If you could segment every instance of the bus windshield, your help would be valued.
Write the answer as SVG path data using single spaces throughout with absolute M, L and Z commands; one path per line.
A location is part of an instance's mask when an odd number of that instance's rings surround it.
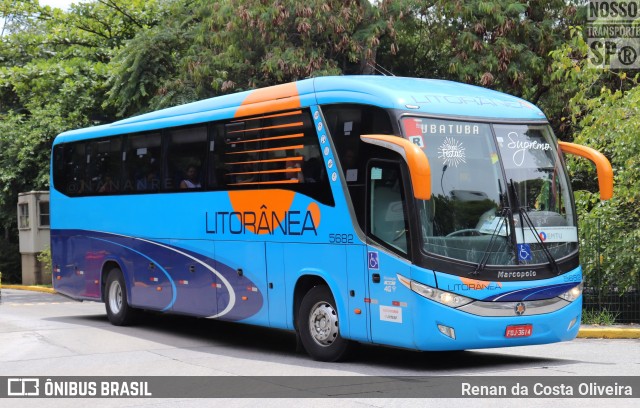
M 432 177 L 432 197 L 429 201 L 416 200 L 422 232 L 422 245 L 424 252 L 479 264 L 502 265 L 535 264 L 547 263 L 567 256 L 577 250 L 577 232 L 567 179 L 556 149 L 552 132 L 547 124 L 492 124 L 413 117 L 403 117 L 402 122 L 406 138 L 423 149 L 430 161 Z

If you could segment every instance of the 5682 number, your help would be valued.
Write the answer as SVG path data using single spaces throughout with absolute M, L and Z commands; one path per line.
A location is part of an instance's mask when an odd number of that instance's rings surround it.
M 353 234 L 329 234 L 329 243 L 336 244 L 352 244 L 354 240 Z

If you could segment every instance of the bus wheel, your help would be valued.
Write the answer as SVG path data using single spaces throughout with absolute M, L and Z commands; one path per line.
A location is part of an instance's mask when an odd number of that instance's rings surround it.
M 304 297 L 299 308 L 297 317 L 298 319 L 297 326 L 302 344 L 309 355 L 316 360 L 329 362 L 338 361 L 345 358 L 350 347 L 350 342 L 341 337 L 339 330 L 339 318 L 331 292 L 327 286 L 315 286 Z
M 137 311 L 128 305 L 127 298 L 126 288 L 122 271 L 118 268 L 114 268 L 109 271 L 107 277 L 105 299 L 106 310 L 109 321 L 114 325 L 119 326 L 125 326 L 133 323 Z

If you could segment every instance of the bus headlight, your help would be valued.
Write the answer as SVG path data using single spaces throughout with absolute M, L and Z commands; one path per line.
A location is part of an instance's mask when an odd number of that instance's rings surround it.
M 440 290 L 414 281 L 410 281 L 410 289 L 416 293 L 424 297 L 450 307 L 456 308 L 468 304 L 474 300 L 464 296 L 453 293 Z
M 578 298 L 582 293 L 583 289 L 583 283 L 580 283 L 580 284 L 572 288 L 566 292 L 560 295 L 559 297 L 567 301 L 572 302 Z

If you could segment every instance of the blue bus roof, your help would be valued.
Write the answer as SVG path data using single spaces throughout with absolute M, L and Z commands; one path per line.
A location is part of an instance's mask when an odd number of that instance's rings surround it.
M 398 109 L 419 114 L 475 119 L 539 121 L 547 119 L 535 105 L 514 96 L 475 86 L 445 80 L 376 76 L 332 76 L 308 79 L 282 85 L 220 96 L 144 114 L 104 125 L 64 132 L 56 138 L 55 144 L 89 138 L 93 138 L 133 132 L 138 132 L 252 115 L 274 110 L 281 110 L 297 107 L 343 103 L 369 104 L 385 108 Z

